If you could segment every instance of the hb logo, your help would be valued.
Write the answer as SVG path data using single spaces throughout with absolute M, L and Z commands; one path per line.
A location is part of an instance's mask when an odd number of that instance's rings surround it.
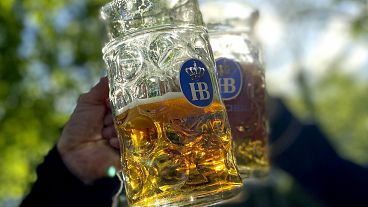
M 195 59 L 190 59 L 183 64 L 180 73 L 180 83 L 182 91 L 189 102 L 196 106 L 201 107 L 205 107 L 211 104 L 213 99 L 213 87 L 210 75 L 204 63 L 199 60 Z
M 210 92 L 209 91 L 208 84 L 204 82 L 200 82 L 196 83 L 189 83 L 191 89 L 192 97 L 192 101 L 205 100 L 207 100 L 211 98 Z M 199 94 L 199 99 L 197 95 L 197 94 Z
M 218 74 L 219 85 L 220 89 L 221 97 L 224 100 L 230 100 L 235 98 L 240 94 L 242 87 L 243 82 L 242 71 L 240 65 L 234 61 L 230 59 L 225 58 L 221 58 L 216 61 L 216 65 Z
M 220 90 L 225 94 L 231 94 L 235 92 L 236 92 L 236 88 L 235 83 L 236 85 L 236 80 L 233 78 L 219 78 L 219 80 Z

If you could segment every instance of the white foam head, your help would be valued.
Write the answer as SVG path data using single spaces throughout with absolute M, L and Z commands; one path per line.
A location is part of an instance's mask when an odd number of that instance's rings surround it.
M 149 104 L 159 102 L 163 102 L 168 100 L 180 98 L 184 97 L 184 94 L 181 92 L 169 92 L 165 94 L 164 95 L 150 98 L 142 99 L 136 99 L 134 100 L 126 106 L 119 110 L 118 109 L 118 114 L 121 114 L 130 109 L 137 107 L 137 106 Z

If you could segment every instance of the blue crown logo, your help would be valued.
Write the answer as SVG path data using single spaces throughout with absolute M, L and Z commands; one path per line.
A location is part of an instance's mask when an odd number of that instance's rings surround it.
M 205 68 L 199 67 L 197 65 L 195 61 L 194 60 L 194 64 L 193 67 L 185 68 L 185 72 L 190 76 L 192 80 L 199 80 L 205 73 Z

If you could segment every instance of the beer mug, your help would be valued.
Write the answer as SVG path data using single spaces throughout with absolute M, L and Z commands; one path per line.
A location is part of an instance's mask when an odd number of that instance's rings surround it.
M 224 104 L 221 100 L 218 87 L 213 56 L 209 44 L 207 31 L 203 25 L 202 17 L 196 0 L 115 0 L 104 6 L 101 11 L 101 17 L 107 26 L 109 41 L 103 49 L 103 56 L 107 66 L 110 91 L 110 99 L 121 150 L 122 172 L 128 203 L 132 206 L 171 206 L 204 205 L 212 204 L 236 195 L 243 185 L 233 158 L 231 133 Z
M 252 37 L 252 33 L 253 27 L 259 16 L 259 11 L 245 4 L 243 2 L 234 0 L 222 1 L 210 0 L 201 5 L 202 11 L 209 30 L 210 41 L 216 61 L 221 96 L 226 106 L 233 138 L 236 162 L 242 178 L 253 177 L 262 177 L 268 173 L 269 165 L 267 143 L 268 134 L 266 124 L 267 122 L 265 109 L 266 103 L 266 94 L 264 70 L 261 63 L 259 55 L 259 51 Z

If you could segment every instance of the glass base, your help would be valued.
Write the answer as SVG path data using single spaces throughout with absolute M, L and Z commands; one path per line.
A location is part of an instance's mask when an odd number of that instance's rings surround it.
M 270 167 L 266 166 L 260 167 L 262 166 L 254 167 L 239 167 L 238 165 L 238 169 L 241 177 L 244 182 L 245 179 L 254 178 L 263 178 L 268 176 L 270 169 Z
M 242 184 L 237 183 L 235 184 L 228 184 L 227 182 L 226 186 L 219 186 L 219 184 L 210 187 L 206 186 L 206 189 L 197 189 L 192 191 L 188 191 L 176 192 L 175 194 L 171 193 L 167 193 L 161 194 L 157 196 L 145 199 L 143 201 L 135 203 L 130 206 L 135 207 L 141 207 L 164 206 L 174 206 L 178 207 L 193 206 L 207 206 L 222 202 L 235 196 L 241 192 L 242 188 Z

